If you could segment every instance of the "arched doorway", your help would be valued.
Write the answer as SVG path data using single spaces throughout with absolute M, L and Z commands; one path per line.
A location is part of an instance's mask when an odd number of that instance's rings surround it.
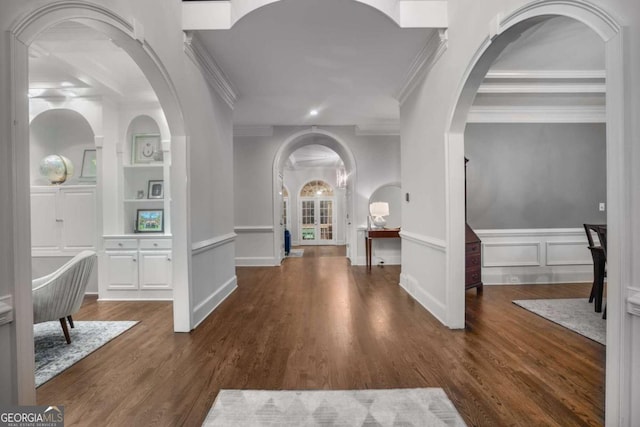
M 283 172 L 290 155 L 300 148 L 312 145 L 319 145 L 329 148 L 338 154 L 344 166 L 341 177 L 344 181 L 344 209 L 344 229 L 347 258 L 354 260 L 357 256 L 356 235 L 357 231 L 352 222 L 356 216 L 354 198 L 356 191 L 356 167 L 355 158 L 345 143 L 340 138 L 328 131 L 314 127 L 310 129 L 301 131 L 288 137 L 277 151 L 274 161 L 273 168 L 274 210 L 274 253 L 279 260 L 284 259 L 284 230 L 281 219 L 281 212 L 283 208 L 283 199 L 281 193 L 281 189 L 283 185 Z
M 28 50 L 35 39 L 44 31 L 62 22 L 73 20 L 103 33 L 125 50 L 141 69 L 156 93 L 166 117 L 171 139 L 166 143 L 172 154 L 172 169 L 178 173 L 171 177 L 176 194 L 173 200 L 173 249 L 176 255 L 173 260 L 174 294 L 174 330 L 188 332 L 191 328 L 190 292 L 188 276 L 189 272 L 189 247 L 186 181 L 177 177 L 186 174 L 186 140 L 181 109 L 172 83 L 162 63 L 153 50 L 134 30 L 134 25 L 106 8 L 94 4 L 78 2 L 56 2 L 31 12 L 12 28 L 10 37 L 13 50 L 11 100 L 16 125 L 12 145 L 17 172 L 13 189 L 13 197 L 16 202 L 14 221 L 14 240 L 16 244 L 14 253 L 16 325 L 18 395 L 20 404 L 34 404 L 35 400 L 31 290 L 29 285 L 31 278 L 30 210 L 29 195 L 29 123 L 27 98 L 29 79 Z
M 458 101 L 451 114 L 451 125 L 446 137 L 447 163 L 447 277 L 447 324 L 453 328 L 464 328 L 464 276 L 465 272 L 464 231 L 465 218 L 464 199 L 464 132 L 469 111 L 480 86 L 492 63 L 509 44 L 529 28 L 553 16 L 563 16 L 580 21 L 596 32 L 605 43 L 607 84 L 606 100 L 607 150 L 607 179 L 609 288 L 608 293 L 610 307 L 616 314 L 608 317 L 607 330 L 607 341 L 606 416 L 607 424 L 618 424 L 621 414 L 628 413 L 628 399 L 621 394 L 621 390 L 628 390 L 629 376 L 624 370 L 621 360 L 629 355 L 620 354 L 620 343 L 627 340 L 629 330 L 624 311 L 626 292 L 621 285 L 628 282 L 631 272 L 630 267 L 620 263 L 629 256 L 628 226 L 630 219 L 626 213 L 628 201 L 626 194 L 629 171 L 625 167 L 625 162 L 623 74 L 623 40 L 621 28 L 605 11 L 593 5 L 578 1 L 568 1 L 561 4 L 551 1 L 536 1 L 498 19 L 496 30 L 481 45 L 468 67 L 460 87 Z

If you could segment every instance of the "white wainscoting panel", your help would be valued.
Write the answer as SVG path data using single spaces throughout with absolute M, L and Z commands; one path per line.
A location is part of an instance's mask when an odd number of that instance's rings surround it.
M 483 242 L 483 252 L 482 267 L 510 267 L 533 266 L 541 266 L 540 256 L 541 248 L 540 242 Z
M 586 283 L 593 281 L 593 270 L 592 261 L 584 229 L 580 228 L 562 229 L 522 229 L 500 230 L 475 230 L 482 241 L 482 282 L 487 285 L 502 284 Z
M 236 266 L 273 266 L 280 265 L 280 260 L 274 256 L 274 227 L 267 225 L 247 225 L 243 226 L 236 226 L 233 230 L 237 233 L 236 244 L 235 262 Z
M 546 265 L 592 265 L 592 259 L 590 251 L 587 248 L 587 242 L 585 237 L 585 241 L 566 241 L 562 242 L 550 241 L 546 242 Z

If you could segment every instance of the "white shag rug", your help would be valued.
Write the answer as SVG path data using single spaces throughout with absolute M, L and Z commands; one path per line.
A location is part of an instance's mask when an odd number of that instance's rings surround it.
M 587 298 L 577 298 L 575 299 L 549 299 L 515 300 L 513 303 L 553 322 L 558 324 L 601 344 L 606 345 L 606 319 L 601 318 L 603 313 L 595 313 L 593 303 L 589 303 Z M 605 307 L 605 301 L 603 301 L 603 307 Z
M 414 389 L 359 390 L 270 391 L 266 390 L 221 390 L 203 424 L 204 427 L 239 426 L 245 427 L 262 426 L 335 426 L 354 427 L 393 426 L 450 427 L 465 426 L 464 422 L 442 388 L 418 388 Z
M 69 328 L 71 339 L 71 344 L 67 344 L 59 320 L 34 324 L 35 364 L 35 375 L 36 387 L 38 387 L 121 334 L 135 325 L 138 321 L 74 321 L 74 328 Z

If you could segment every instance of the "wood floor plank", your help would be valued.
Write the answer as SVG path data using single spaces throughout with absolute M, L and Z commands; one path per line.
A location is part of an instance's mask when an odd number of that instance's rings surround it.
M 139 320 L 139 324 L 36 390 L 39 404 L 64 404 L 67 425 L 187 425 L 200 425 L 221 388 L 278 389 L 341 389 L 443 387 L 469 426 L 556 426 L 603 425 L 605 347 L 512 304 L 513 299 L 587 297 L 590 285 L 549 285 L 487 286 L 480 297 L 472 290 L 466 293 L 466 330 L 449 331 L 399 287 L 399 266 L 374 267 L 369 273 L 364 267 L 351 267 L 341 252 L 326 248 L 305 247 L 305 257 L 286 259 L 282 266 L 269 268 L 237 268 L 238 288 L 199 328 L 187 334 L 173 334 L 172 305 L 166 302 L 101 302 L 88 297 L 75 320 Z

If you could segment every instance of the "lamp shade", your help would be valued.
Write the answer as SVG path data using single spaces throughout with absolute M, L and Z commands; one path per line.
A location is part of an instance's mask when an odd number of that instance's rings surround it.
M 371 216 L 376 217 L 388 216 L 390 214 L 389 209 L 389 204 L 386 202 L 375 202 L 370 204 L 370 212 Z

